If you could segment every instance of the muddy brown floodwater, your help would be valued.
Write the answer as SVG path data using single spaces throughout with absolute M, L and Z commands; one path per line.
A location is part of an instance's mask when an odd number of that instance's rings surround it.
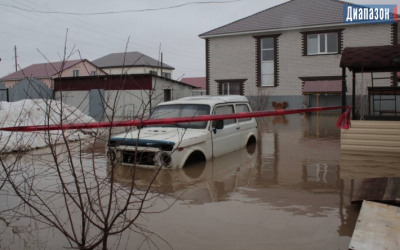
M 259 121 L 259 139 L 257 144 L 215 159 L 211 161 L 195 164 L 179 170 L 163 170 L 153 185 L 164 188 L 167 195 L 155 205 L 155 210 L 164 206 L 164 202 L 171 204 L 177 197 L 181 198 L 165 212 L 153 214 L 141 218 L 140 222 L 159 236 L 152 238 L 160 249 L 251 249 L 347 249 L 353 232 L 360 207 L 350 204 L 351 197 L 356 187 L 353 180 L 344 180 L 340 178 L 340 130 L 334 126 L 339 115 L 333 112 L 316 115 L 296 115 L 269 117 Z M 3 242 L 8 242 L 11 249 L 38 248 L 45 246 L 49 249 L 62 248 L 64 242 L 55 232 L 45 238 L 48 243 L 19 245 L 9 239 L 16 241 L 23 238 L 23 225 L 17 229 L 21 230 L 16 235 L 11 226 L 1 225 Z M 137 249 L 142 242 L 142 236 L 132 234 L 123 237 L 120 249 Z M 122 166 L 117 169 L 117 181 L 123 183 L 127 181 L 124 177 L 129 173 L 129 167 Z M 140 170 L 141 176 L 138 185 L 146 186 L 151 176 L 151 170 Z M 100 159 L 104 159 L 104 145 L 94 145 Z M 148 249 L 149 245 L 143 244 L 140 249 Z M 6 201 L 2 197 L 1 203 L 3 208 Z

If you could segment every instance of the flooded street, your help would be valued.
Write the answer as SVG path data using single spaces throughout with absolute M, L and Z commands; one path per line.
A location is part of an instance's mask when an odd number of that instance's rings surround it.
M 178 180 L 188 184 L 178 183 L 167 190 L 177 196 L 185 192 L 181 198 L 184 202 L 178 203 L 166 212 L 151 217 L 149 228 L 156 232 L 176 249 L 347 249 L 358 216 L 359 208 L 350 204 L 350 198 L 355 189 L 352 180 L 340 180 L 340 131 L 335 126 L 337 116 L 307 116 L 304 121 L 302 115 L 266 118 L 260 124 L 261 143 L 218 158 L 203 165 L 199 164 L 187 169 L 175 171 L 164 171 L 158 180 L 166 185 L 172 180 Z
M 358 182 L 350 179 L 342 179 L 340 173 L 340 130 L 335 127 L 338 115 L 333 112 L 316 115 L 295 115 L 268 117 L 259 121 L 259 139 L 258 143 L 207 162 L 197 163 L 181 170 L 162 170 L 153 184 L 153 188 L 157 188 L 166 194 L 154 204 L 153 211 L 159 211 L 172 204 L 171 208 L 159 213 L 149 213 L 142 216 L 139 222 L 149 230 L 155 233 L 151 238 L 160 249 L 336 249 L 348 249 L 359 211 L 359 206 L 350 204 L 351 197 L 356 190 Z M 0 227 L 2 233 L 1 248 L 8 249 L 56 249 L 66 246 L 66 241 L 55 232 L 38 233 L 34 231 L 27 232 L 22 223 L 18 223 L 18 230 L 3 221 Z M 118 246 L 119 249 L 157 249 L 143 241 L 143 236 L 132 232 L 123 235 Z M 116 181 L 124 185 L 129 181 L 130 168 L 126 166 L 119 166 L 116 171 Z M 153 170 L 140 169 L 137 184 L 139 188 L 146 187 L 152 176 Z M 104 144 L 98 143 L 93 146 L 97 160 L 105 162 Z M 9 197 L 1 196 L 1 208 L 6 210 Z M 36 228 L 30 224 L 30 229 Z M 35 239 L 39 235 L 40 240 Z

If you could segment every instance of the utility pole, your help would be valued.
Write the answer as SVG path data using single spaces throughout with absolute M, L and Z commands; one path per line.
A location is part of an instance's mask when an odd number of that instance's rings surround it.
M 161 53 L 161 77 L 163 74 L 163 53 Z
M 15 71 L 18 71 L 17 64 L 17 48 L 16 45 L 14 49 L 15 53 Z

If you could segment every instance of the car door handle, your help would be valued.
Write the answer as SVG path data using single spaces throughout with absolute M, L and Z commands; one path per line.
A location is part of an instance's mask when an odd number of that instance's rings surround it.
M 241 127 L 237 127 L 236 130 L 239 130 L 240 128 Z

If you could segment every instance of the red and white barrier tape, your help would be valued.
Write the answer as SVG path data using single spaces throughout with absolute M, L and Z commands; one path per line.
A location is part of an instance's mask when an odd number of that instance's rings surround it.
M 333 110 L 344 109 L 348 110 L 340 117 L 336 126 L 343 129 L 348 129 L 350 125 L 350 107 L 339 106 L 341 107 L 330 106 L 332 107 L 321 107 L 298 109 L 279 110 L 267 111 L 262 111 L 243 113 L 216 115 L 206 115 L 191 117 L 165 118 L 158 119 L 140 120 L 119 121 L 113 122 L 96 122 L 92 123 L 48 125 L 32 126 L 9 127 L 1 128 L 0 129 L 4 131 L 27 132 L 57 130 L 82 129 L 104 128 L 111 127 L 121 127 L 142 126 L 153 125 L 170 124 L 194 122 L 219 120 L 234 119 L 274 116 L 313 112 Z

